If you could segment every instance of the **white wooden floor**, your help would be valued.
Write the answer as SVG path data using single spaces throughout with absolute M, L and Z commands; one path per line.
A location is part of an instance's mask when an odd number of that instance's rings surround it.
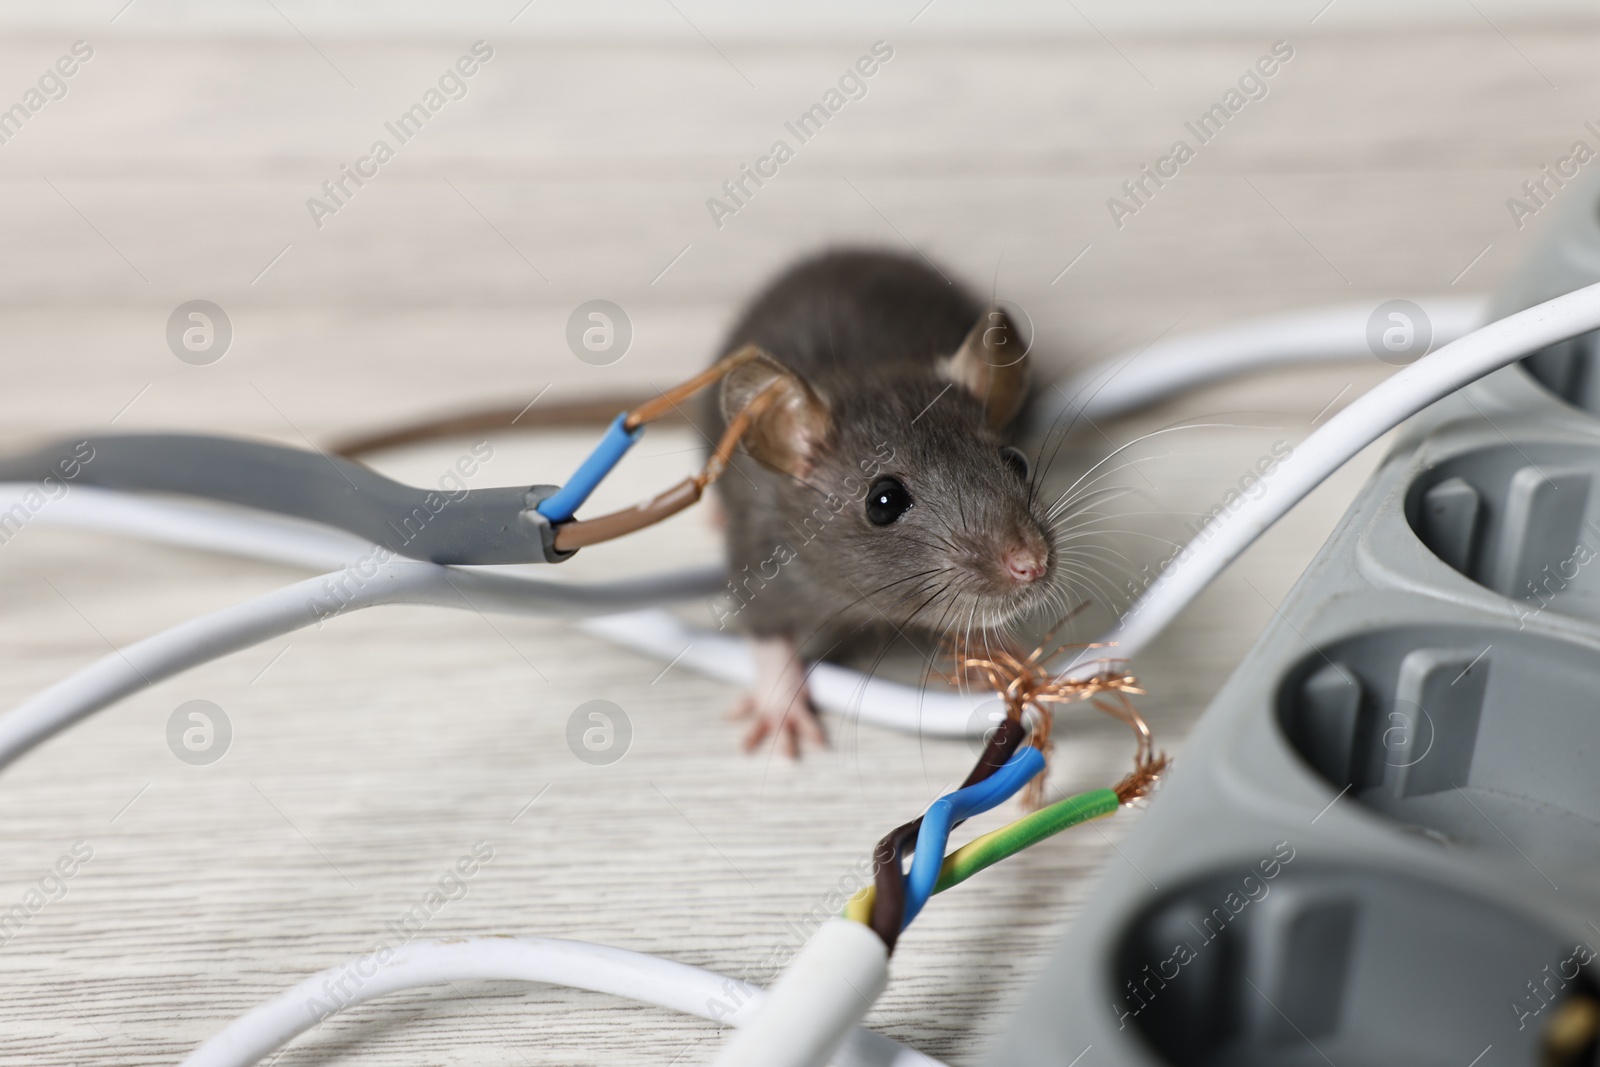
M 1167 335 L 1297 306 L 1490 290 L 1527 246 L 1504 202 L 1600 119 L 1594 29 L 1359 32 L 1306 14 L 1260 35 L 951 39 L 896 15 L 870 36 L 779 44 L 701 38 L 554 44 L 493 24 L 458 40 L 325 34 L 191 37 L 138 33 L 136 7 L 116 26 L 0 39 L 0 106 L 21 95 L 78 37 L 93 42 L 94 58 L 0 150 L 1 448 L 60 432 L 184 428 L 306 443 L 476 401 L 572 396 L 677 379 L 705 361 L 738 302 L 790 256 L 838 240 L 913 247 L 1027 309 L 1047 364 L 1059 371 Z M 81 840 L 94 856 L 0 951 L 0 1065 L 172 1064 L 226 1021 L 309 973 L 367 950 L 478 841 L 494 856 L 429 923 L 427 936 L 498 932 L 592 938 L 738 974 L 750 973 L 883 831 L 917 811 L 971 762 L 969 746 L 832 725 L 834 745 L 799 762 L 738 754 L 728 688 L 610 648 L 561 624 L 391 607 L 265 644 L 151 688 L 49 742 L 0 776 L 0 913 Z M 973 1064 L 1136 814 L 1054 840 L 938 900 L 903 940 L 873 1026 L 955 1064 Z M 52 528 L 38 522 L 0 549 L 0 704 L 11 706 L 117 646 L 304 576 L 289 569 Z M 490 985 L 396 996 L 324 1025 L 277 1064 L 692 1064 L 709 1058 L 718 1036 L 710 1024 L 585 993 Z M 1232 424 L 1145 449 L 1125 476 L 1174 517 L 1210 506 L 1275 439 L 1300 440 L 1323 407 L 1360 393 L 1388 369 L 1372 366 L 1261 376 L 1083 436 L 1051 477 L 1062 477 L 1144 430 L 1204 414 Z M 1137 664 L 1161 738 L 1174 748 L 1330 529 L 1376 458 L 1368 453 L 1269 535 Z M 1295 55 L 1230 125 L 1119 231 L 1104 204 L 1281 38 Z M 718 230 L 704 203 L 881 38 L 895 54 L 813 142 Z M 480 37 L 494 58 L 320 230 L 304 205 Z M 591 579 L 715 559 L 716 541 L 703 515 L 688 515 L 629 543 L 588 550 L 559 573 Z M 1120 776 L 1129 745 L 1113 726 L 1078 714 L 1064 726 L 1055 782 L 1072 791 Z M 560 480 L 582 453 L 586 435 L 500 439 L 477 485 Z M 595 368 L 569 354 L 562 334 L 573 307 L 595 297 L 618 302 L 635 326 L 627 357 Z M 180 363 L 163 339 L 171 309 L 195 297 L 220 303 L 235 327 L 231 350 L 210 367 Z M 596 696 L 625 707 L 637 733 L 619 764 L 589 767 L 565 747 L 567 715 Z M 224 759 L 200 768 L 176 760 L 164 738 L 169 715 L 191 698 L 223 707 L 236 733 Z M 605 489 L 607 500 L 637 498 L 688 470 L 695 441 L 663 431 Z M 457 441 L 381 458 L 395 475 L 429 482 L 472 441 Z M 1138 562 L 1158 551 L 1132 534 L 1119 543 Z

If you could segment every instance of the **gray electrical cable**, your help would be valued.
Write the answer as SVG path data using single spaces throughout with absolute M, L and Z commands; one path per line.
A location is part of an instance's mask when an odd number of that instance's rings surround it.
M 179 434 L 105 436 L 51 444 L 21 456 L 0 458 L 0 482 L 45 482 L 49 479 L 124 491 L 171 493 L 236 504 L 309 520 L 347 531 L 406 558 L 442 564 L 495 564 L 559 562 L 572 554 L 555 552 L 551 525 L 534 507 L 556 487 L 548 486 L 426 490 L 393 481 L 360 464 L 310 451 L 226 437 Z

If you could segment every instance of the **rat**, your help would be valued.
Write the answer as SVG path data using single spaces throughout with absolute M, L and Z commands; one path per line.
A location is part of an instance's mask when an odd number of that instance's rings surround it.
M 1004 310 L 981 302 L 929 262 L 884 251 L 835 250 L 800 261 L 754 297 L 718 351 L 729 354 L 753 347 L 761 353 L 709 393 L 696 421 L 709 442 L 719 440 L 729 420 L 769 387 L 782 398 L 755 419 L 711 496 L 725 534 L 730 594 L 714 606 L 719 627 L 740 629 L 751 641 L 758 678 L 734 711 L 754 720 L 745 740 L 749 749 L 771 736 L 797 755 L 801 740 L 826 743 L 806 687 L 802 654 L 875 653 L 897 639 L 1003 643 L 1007 625 L 1059 597 L 1060 564 L 1049 517 L 1029 483 L 1029 463 L 1008 432 L 1028 394 L 1028 352 Z M 610 396 L 561 405 L 494 407 L 350 438 L 330 450 L 347 457 L 458 433 L 603 424 L 617 409 L 631 410 L 654 396 Z
M 1028 461 L 1007 432 L 1028 397 L 1028 354 L 1009 317 L 923 261 L 883 251 L 835 250 L 798 262 L 754 297 L 720 349 L 726 355 L 753 345 L 761 354 L 735 368 L 707 398 L 700 427 L 712 441 L 757 396 L 770 389 L 778 399 L 753 420 L 728 470 L 714 486 L 724 529 L 730 594 L 717 609 L 719 626 L 740 629 L 751 642 L 758 677 L 734 710 L 753 721 L 744 741 L 747 751 L 770 738 L 796 757 L 803 741 L 826 743 L 807 689 L 802 652 L 861 648 L 906 639 L 1002 640 L 1006 626 L 1049 603 L 1058 583 L 1058 554 L 1047 509 L 1032 490 Z

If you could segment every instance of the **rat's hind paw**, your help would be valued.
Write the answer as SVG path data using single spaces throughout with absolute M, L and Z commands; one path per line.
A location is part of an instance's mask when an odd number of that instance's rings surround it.
M 732 718 L 755 718 L 743 741 L 744 751 L 752 751 L 769 738 L 782 745 L 785 754 L 791 758 L 798 758 L 803 740 L 821 747 L 826 746 L 827 740 L 819 719 L 806 692 L 802 690 L 786 703 L 779 700 L 764 703 L 753 694 L 746 694 L 733 709 Z

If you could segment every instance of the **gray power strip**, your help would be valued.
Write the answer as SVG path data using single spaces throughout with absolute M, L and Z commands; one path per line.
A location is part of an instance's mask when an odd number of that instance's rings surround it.
M 1446 398 L 1413 419 L 1255 646 L 1196 726 L 1177 766 L 985 1062 L 1001 1067 L 1140 1065 L 1493 1067 L 1599 1063 L 1594 1036 L 1600 1026 L 1600 644 L 1600 365 L 1592 335 L 1551 348 Z M 1562 190 L 1561 211 L 1536 254 L 1494 303 L 1497 317 L 1600 279 L 1600 184 Z

